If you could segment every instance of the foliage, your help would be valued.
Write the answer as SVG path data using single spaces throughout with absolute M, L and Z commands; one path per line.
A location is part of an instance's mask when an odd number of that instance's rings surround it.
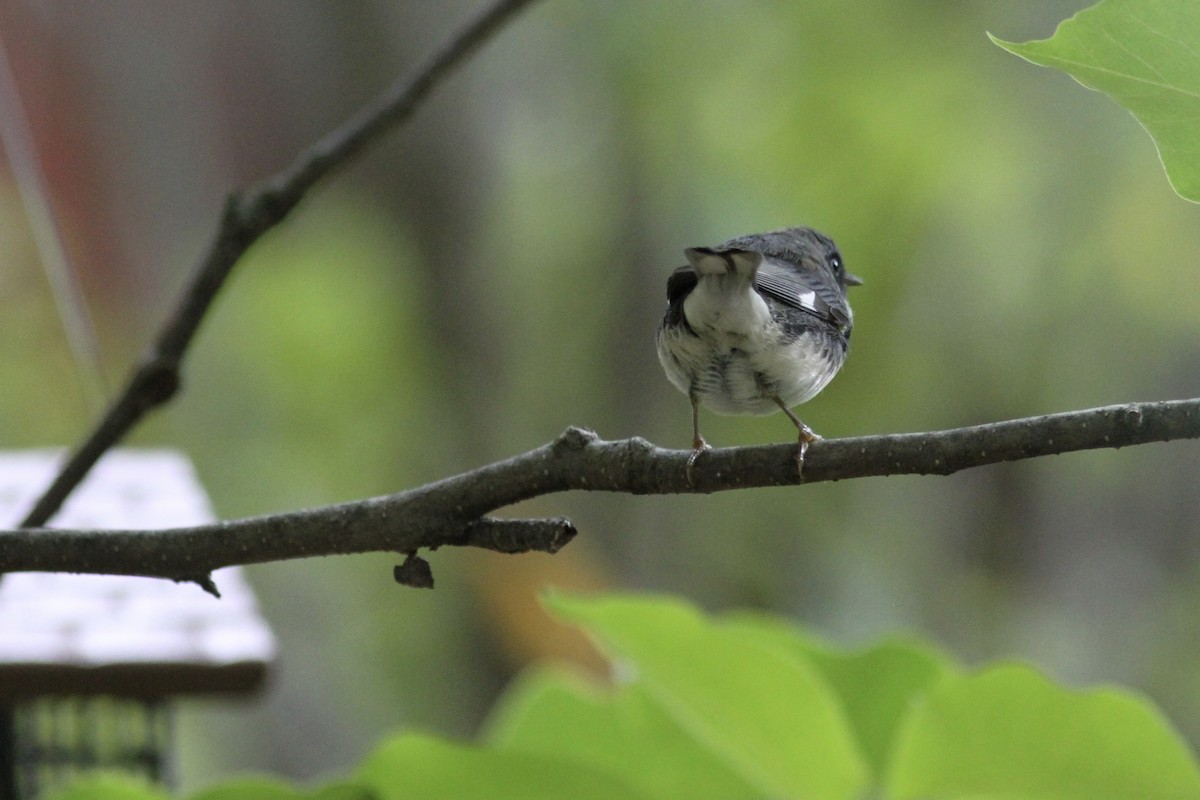
M 1200 53 L 1195 46 L 1200 40 L 1200 3 L 1165 0 L 1107 0 L 1077 14 L 1061 24 L 1051 39 L 1016 44 L 992 38 L 998 45 L 1034 63 L 1063 70 L 1089 88 L 1107 93 L 1134 114 L 1154 139 L 1172 185 L 1181 196 L 1200 203 L 1200 130 L 1195 123 L 1200 116 Z
M 346 781 L 308 793 L 259 778 L 195 794 L 195 800 L 453 798 L 793 798 L 844 800 L 866 796 L 890 798 L 1172 798 L 1200 796 L 1200 766 L 1169 724 L 1148 701 L 1120 689 L 1069 690 L 1022 664 L 995 664 L 972 672 L 924 643 L 891 639 L 854 652 L 831 647 L 781 618 L 757 615 L 708 616 L 678 599 L 628 595 L 554 596 L 546 602 L 555 614 L 584 628 L 612 660 L 618 680 L 610 685 L 544 667 L 524 677 L 504 696 L 480 742 L 469 746 L 409 732 L 385 741 Z M 161 792 L 107 778 L 75 786 L 62 798 L 95 797 L 116 800 L 160 800 Z
M 55 800 L 166 800 L 167 794 L 159 789 L 149 786 L 143 781 L 120 774 L 95 774 L 83 779 L 72 783 L 68 789 L 55 795 Z
M 1120 690 L 1072 691 L 1028 667 L 1005 662 L 970 671 L 927 644 L 893 638 L 856 652 L 835 648 L 784 620 L 764 615 L 707 616 L 681 602 L 622 596 L 556 597 L 549 606 L 588 631 L 612 658 L 619 680 L 612 686 L 548 668 L 526 675 L 505 695 L 479 744 L 465 745 L 409 733 L 385 741 L 346 780 L 310 791 L 257 777 L 191 795 L 202 800 L 273 798 L 367 799 L 394 796 L 595 796 L 641 798 L 668 796 L 849 798 L 873 793 L 884 798 L 1171 798 L 1200 795 L 1200 774 L 1193 755 L 1148 700 Z M 1200 39 L 1194 3 L 1109 0 L 1063 24 L 1051 41 L 1000 45 L 1036 63 L 1064 68 L 1088 87 L 1106 91 L 1131 110 L 1155 137 L 1173 185 L 1190 200 L 1200 197 L 1200 181 L 1187 157 L 1195 148 L 1195 132 L 1184 124 L 1197 93 L 1192 55 L 1177 43 Z M 886 100 L 911 104 L 910 91 L 881 91 L 881 95 L 824 106 L 834 118 L 859 104 L 881 142 L 853 142 L 823 115 L 813 115 L 863 158 L 899 142 L 893 126 L 875 124 Z M 65 791 L 59 798 L 160 799 L 163 792 L 115 777 L 93 777 Z M 1038 236 L 1025 236 L 1006 244 L 1006 270 L 978 270 L 978 279 L 1013 279 L 1021 265 L 1039 266 L 1021 247 L 1036 249 Z M 898 214 L 915 205 L 904 181 L 909 173 L 865 168 L 874 183 L 894 175 Z M 1007 294 L 978 290 L 1008 323 L 1013 312 L 1005 297 L 1026 300 L 1012 284 Z M 889 230 L 888 249 L 914 248 L 903 233 L 920 227 L 907 218 Z M 1146 284 L 1141 258 L 1121 258 L 1117 263 L 1136 267 L 1122 297 Z M 932 164 L 947 161 L 945 144 L 919 127 Z M 828 194 L 859 205 L 865 192 L 845 191 L 843 167 Z M 940 388 L 934 402 L 912 404 L 937 410 L 937 397 L 952 407 L 959 399 L 935 380 L 919 381 Z M 1087 320 L 1106 319 L 1090 295 L 1079 295 L 1072 308 L 1085 307 Z M 331 367 L 344 366 L 340 355 L 322 359 L 319 337 L 301 349 Z M 982 337 L 962 336 L 961 319 L 947 314 L 956 336 L 976 353 Z M 281 325 L 296 314 L 284 307 L 266 310 L 266 318 Z M 754 144 L 767 168 L 781 169 L 773 151 Z M 1128 206 L 1116 206 L 1123 224 L 1141 205 L 1136 193 Z M 917 354 L 891 360 L 918 377 Z M 530 330 L 542 330 L 544 308 L 528 313 Z M 1059 272 L 1037 272 L 1039 281 L 1082 268 L 1066 262 Z M 983 221 L 994 216 L 990 206 L 964 202 L 961 209 L 979 209 Z M 970 360 L 996 372 L 997 360 L 987 354 Z M 1053 342 L 1091 342 L 1095 337 L 1044 337 Z M 260 348 L 260 340 L 247 333 L 237 347 Z M 588 248 L 540 246 L 545 252 L 577 252 Z M 789 197 L 803 181 L 779 180 Z M 305 396 L 282 388 L 271 401 Z M 531 192 L 556 204 L 563 192 Z M 1140 256 L 1144 242 L 1119 240 Z M 1097 265 L 1082 257 L 1092 286 Z M 945 70 L 942 80 L 955 87 L 955 71 Z M 1059 361 L 1090 366 L 1089 356 Z M 720 175 L 703 162 L 694 173 Z M 762 528 L 742 509 L 745 527 Z M 517 397 L 547 397 L 515 387 Z M 891 219 L 871 208 L 864 216 Z M 1098 341 L 1106 358 L 1117 352 Z M 678 149 L 681 136 L 661 146 Z M 947 282 L 929 281 L 926 293 Z M 903 393 L 871 391 L 861 397 Z M 1164 23 L 1166 7 L 1178 15 Z M 796 126 L 780 124 L 790 137 Z M 378 421 L 363 428 L 374 435 Z

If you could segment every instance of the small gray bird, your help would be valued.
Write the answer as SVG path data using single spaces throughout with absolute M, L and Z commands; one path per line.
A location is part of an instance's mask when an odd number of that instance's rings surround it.
M 670 382 L 690 398 L 693 414 L 693 451 L 687 466 L 689 483 L 697 457 L 710 447 L 699 433 L 699 405 L 721 414 L 765 414 L 781 409 L 799 429 L 797 464 L 801 474 L 808 444 L 819 438 L 789 408 L 812 398 L 830 382 L 845 360 L 854 318 L 846 297 L 846 287 L 863 283 L 860 278 L 847 272 L 833 240 L 810 228 L 797 227 L 734 238 L 712 248 L 701 247 L 684 250 L 689 265 L 677 268 L 667 281 L 668 308 L 657 331 L 657 354 Z

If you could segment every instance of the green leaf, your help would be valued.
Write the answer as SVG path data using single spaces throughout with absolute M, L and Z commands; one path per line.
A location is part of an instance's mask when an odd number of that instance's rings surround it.
M 160 789 L 150 785 L 144 780 L 116 773 L 110 774 L 96 773 L 72 782 L 62 792 L 50 795 L 53 800 L 167 800 L 167 795 Z
M 812 660 L 838 694 L 877 779 L 882 780 L 901 723 L 928 691 L 953 669 L 950 662 L 930 648 L 899 640 L 890 640 L 863 650 L 849 653 L 815 648 L 809 653 Z
M 689 735 L 635 684 L 608 691 L 588 684 L 578 677 L 559 671 L 544 670 L 524 676 L 502 699 L 489 722 L 486 738 L 498 747 L 551 756 L 583 763 L 621 777 L 649 797 L 685 797 L 695 800 L 733 800 L 763 796 Z
M 347 782 L 333 783 L 311 791 L 301 790 L 277 779 L 254 777 L 240 780 L 203 790 L 191 796 L 190 800 L 374 800 L 378 796 L 365 786 Z
M 244 779 L 203 790 L 193 795 L 190 800 L 304 800 L 310 796 L 276 779 L 255 777 Z
M 817 668 L 837 695 L 872 770 L 875 782 L 882 781 L 900 723 L 929 689 L 945 676 L 957 672 L 958 666 L 952 659 L 928 645 L 912 640 L 894 638 L 853 652 L 831 646 L 778 616 L 740 612 L 725 616 L 728 625 L 737 625 L 774 641 L 778 646 L 794 650 Z
M 894 800 L 939 797 L 1054 798 L 1061 800 L 1165 800 L 1200 796 L 1200 774 L 1191 753 L 1160 713 L 1145 701 L 1127 692 L 1109 689 L 1080 692 L 1060 687 L 1026 666 L 1000 666 L 967 677 L 948 677 L 932 690 L 923 706 L 912 715 L 903 731 L 887 783 L 888 797 Z
M 346 782 L 336 782 L 319 788 L 308 796 L 313 800 L 377 800 L 378 794 L 366 787 L 358 783 Z
M 381 800 L 493 800 L 499 797 L 510 797 L 525 800 L 560 800 L 565 797 L 580 800 L 644 800 L 644 796 L 615 778 L 577 763 L 528 753 L 484 749 L 452 743 L 421 735 L 405 734 L 386 742 L 365 761 L 356 776 L 359 781 L 374 790 Z
M 1063 70 L 1088 88 L 1107 93 L 1136 117 L 1154 139 L 1171 184 L 1182 197 L 1200 203 L 1200 4 L 1192 0 L 1106 0 L 1061 23 L 1051 39 L 1016 44 L 991 37 L 997 45 L 1036 64 Z
M 684 603 L 669 599 L 609 595 L 601 597 L 551 597 L 545 603 L 562 618 L 580 624 L 612 654 L 629 665 L 646 692 L 688 734 L 763 794 L 779 797 L 802 797 L 817 800 L 858 797 L 868 782 L 868 769 L 834 693 L 814 667 L 793 653 L 764 642 L 752 632 L 715 624 Z

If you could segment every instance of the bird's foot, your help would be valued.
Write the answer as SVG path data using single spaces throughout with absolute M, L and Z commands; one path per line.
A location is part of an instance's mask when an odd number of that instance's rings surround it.
M 700 436 L 696 435 L 693 444 L 693 451 L 687 460 L 686 475 L 689 486 L 695 486 L 694 477 L 694 467 L 697 460 L 701 454 L 712 449 L 710 445 Z
M 798 472 L 798 480 L 803 481 L 803 470 L 805 458 L 809 445 L 813 442 L 823 438 L 802 422 L 799 427 L 799 439 L 796 460 Z

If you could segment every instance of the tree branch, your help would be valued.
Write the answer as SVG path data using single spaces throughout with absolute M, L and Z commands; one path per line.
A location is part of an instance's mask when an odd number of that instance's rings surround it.
M 605 491 L 638 494 L 700 493 L 796 484 L 795 443 L 707 451 L 696 463 L 694 485 L 687 481 L 688 450 L 665 450 L 639 438 L 605 442 L 589 430 L 570 428 L 554 441 L 518 456 L 397 494 L 314 509 L 193 527 L 156 531 L 70 530 L 0 531 L 0 571 L 51 571 L 137 575 L 196 582 L 211 590 L 210 572 L 220 567 L 316 556 L 383 551 L 409 554 L 448 545 L 481 547 L 501 552 L 556 551 L 572 539 L 576 528 L 566 519 L 498 519 L 486 515 L 498 509 L 534 497 L 569 490 Z M 1200 399 L 1125 404 L 935 432 L 871 436 L 818 441 L 810 446 L 804 469 L 804 483 L 899 474 L 949 474 L 972 467 L 1081 450 L 1111 448 L 1171 440 L 1200 438 Z M 397 579 L 415 586 L 430 578 L 411 557 L 397 572 Z
M 212 302 L 232 270 L 252 244 L 287 217 L 305 195 L 319 181 L 349 161 L 385 133 L 403 124 L 442 81 L 532 0 L 499 0 L 439 50 L 419 70 L 411 81 L 398 83 L 301 155 L 287 169 L 248 192 L 231 194 L 211 245 L 147 355 L 134 370 L 123 391 L 82 444 L 73 453 L 51 485 L 20 524 L 28 529 L 45 524 L 105 452 L 123 438 L 148 412 L 172 399 L 180 387 L 182 360 Z

